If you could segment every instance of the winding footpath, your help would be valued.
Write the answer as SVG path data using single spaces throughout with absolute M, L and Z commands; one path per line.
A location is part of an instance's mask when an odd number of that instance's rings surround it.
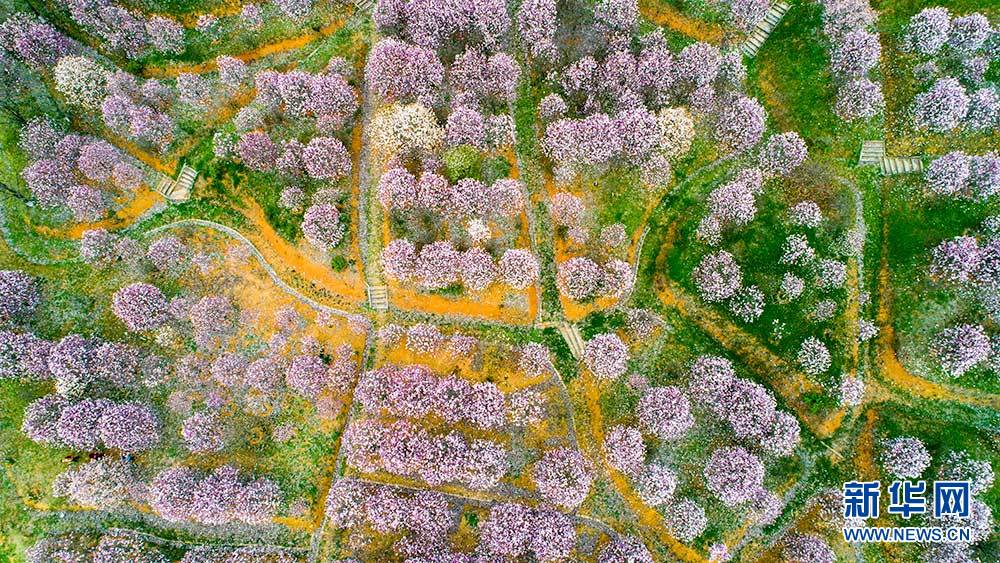
M 342 309 L 325 305 L 303 294 L 285 282 L 277 273 L 254 244 L 237 230 L 222 224 L 211 221 L 199 219 L 184 219 L 151 229 L 144 234 L 148 237 L 166 231 L 189 226 L 196 226 L 222 233 L 246 245 L 265 270 L 274 283 L 280 287 L 284 292 L 292 296 L 301 302 L 316 310 L 337 315 L 346 318 L 352 314 Z

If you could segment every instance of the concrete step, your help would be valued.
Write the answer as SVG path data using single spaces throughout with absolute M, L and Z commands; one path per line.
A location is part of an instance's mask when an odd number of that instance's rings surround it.
M 881 162 L 881 169 L 884 174 L 889 175 L 912 173 L 918 173 L 924 171 L 923 160 L 919 157 L 884 157 Z
M 859 165 L 881 165 L 881 162 L 885 155 L 885 146 L 883 141 L 864 141 L 859 156 Z
M 583 356 L 585 347 L 583 339 L 578 327 L 574 324 L 564 322 L 559 324 L 558 330 L 563 337 L 569 347 L 572 354 L 577 360 L 581 360 Z
M 773 4 L 764 17 L 757 25 L 754 30 L 747 39 L 740 47 L 740 51 L 747 57 L 751 58 L 755 56 L 771 32 L 778 24 L 783 16 L 791 6 L 784 2 L 778 2 Z
M 379 311 L 384 311 L 388 310 L 389 300 L 387 286 L 367 286 L 367 290 L 369 302 L 369 306 L 374 310 Z

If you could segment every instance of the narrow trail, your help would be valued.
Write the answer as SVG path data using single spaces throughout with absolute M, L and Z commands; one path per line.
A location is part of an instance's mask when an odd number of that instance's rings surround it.
M 690 563 L 701 563 L 707 560 L 693 549 L 685 545 L 671 535 L 662 515 L 645 504 L 639 497 L 624 475 L 608 465 L 603 455 L 598 455 L 602 467 L 611 479 L 616 490 L 638 519 L 644 531 L 651 531 L 659 542 L 668 548 L 675 557 L 682 561 Z M 603 418 L 600 406 L 600 392 L 592 376 L 586 375 L 576 381 L 586 380 L 582 384 L 589 414 L 591 418 L 589 428 L 595 446 L 600 453 L 604 441 Z
M 878 276 L 879 305 L 876 318 L 879 326 L 879 333 L 877 338 L 878 350 L 877 355 L 880 372 L 898 391 L 926 399 L 941 401 L 950 401 L 974 407 L 984 407 L 1000 411 L 1000 395 L 983 392 L 976 389 L 941 383 L 936 383 L 910 373 L 899 361 L 895 347 L 895 334 L 892 315 L 892 291 L 890 273 L 888 262 L 888 235 L 887 206 L 883 203 L 883 234 L 880 266 Z M 883 202 L 887 196 L 885 187 L 883 185 Z
M 811 412 L 800 396 L 808 391 L 822 391 L 820 387 L 760 343 L 756 338 L 705 306 L 669 281 L 664 281 L 658 291 L 659 297 L 663 304 L 676 310 L 748 365 L 751 370 L 765 378 L 770 384 L 796 412 L 800 420 L 806 423 L 812 432 L 821 438 L 829 436 L 837 426 L 834 421 L 839 419 L 844 413 L 834 413 L 823 420 Z
M 55 238 L 76 240 L 81 238 L 84 231 L 98 229 L 117 230 L 128 226 L 132 224 L 158 205 L 165 205 L 165 200 L 161 195 L 146 187 L 142 187 L 138 192 L 125 206 L 118 210 L 110 217 L 94 222 L 72 224 L 65 228 L 56 229 L 44 226 L 34 226 L 35 231 L 49 238 Z
M 348 14 L 322 27 L 318 31 L 312 30 L 297 36 L 260 46 L 248 51 L 232 56 L 245 62 L 250 63 L 266 57 L 305 47 L 315 41 L 332 35 L 341 29 L 352 15 Z M 217 71 L 216 59 L 197 63 L 174 64 L 163 66 L 151 66 L 142 68 L 141 75 L 146 78 L 174 78 L 182 73 L 201 74 Z
M 642 0 L 640 4 L 640 15 L 659 26 L 667 27 L 686 36 L 696 40 L 714 44 L 720 44 L 725 34 L 720 26 L 691 18 L 681 13 L 674 7 L 664 2 L 652 0 Z
M 366 295 L 360 276 L 352 283 L 345 280 L 335 274 L 328 264 L 317 263 L 307 256 L 298 248 L 279 235 L 267 220 L 262 209 L 254 202 L 241 212 L 255 228 L 256 232 L 243 235 L 252 241 L 256 239 L 261 240 L 264 244 L 258 246 L 267 259 L 268 263 L 277 265 L 284 270 L 308 282 L 314 289 L 326 294 L 323 296 L 333 302 L 348 306 L 365 301 Z
M 282 279 L 254 243 L 242 234 L 228 226 L 204 220 L 194 219 L 184 219 L 146 231 L 145 236 L 151 236 L 171 229 L 188 226 L 197 226 L 212 229 L 227 235 L 247 245 L 270 277 L 281 289 L 304 304 L 318 310 L 331 313 L 343 317 L 350 316 L 349 311 L 325 305 L 303 294 Z

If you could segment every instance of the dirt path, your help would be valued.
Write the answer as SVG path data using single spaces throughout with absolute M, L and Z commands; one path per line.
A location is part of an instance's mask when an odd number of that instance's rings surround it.
M 244 236 L 255 243 L 265 257 L 266 261 L 275 268 L 290 272 L 309 283 L 310 288 L 323 294 L 324 298 L 332 302 L 341 304 L 343 308 L 349 309 L 366 299 L 363 281 L 359 276 L 349 282 L 338 275 L 326 263 L 318 263 L 309 257 L 301 250 L 287 241 L 277 233 L 267 220 L 262 209 L 253 201 L 241 212 L 255 228 L 255 232 L 247 233 Z
M 601 454 L 600 461 L 618 493 L 637 517 L 644 531 L 652 532 L 660 543 L 668 547 L 672 554 L 681 561 L 692 563 L 699 563 L 707 561 L 693 549 L 685 545 L 671 535 L 662 515 L 645 504 L 638 496 L 626 476 L 609 466 Z M 604 441 L 603 418 L 600 406 L 600 391 L 592 376 L 586 375 L 576 381 L 586 380 L 582 384 L 590 419 L 589 429 L 594 443 L 600 452 Z
M 662 303 L 677 310 L 720 344 L 747 364 L 749 368 L 766 379 L 770 384 L 796 412 L 799 418 L 820 438 L 828 437 L 839 424 L 834 422 L 844 414 L 833 412 L 827 419 L 822 419 L 811 413 L 801 397 L 802 393 L 809 391 L 822 392 L 821 388 L 757 341 L 755 337 L 703 305 L 670 282 L 661 283 L 658 293 Z
M 34 226 L 36 232 L 50 238 L 70 239 L 75 240 L 81 238 L 84 231 L 98 229 L 116 230 L 129 226 L 152 209 L 156 204 L 163 204 L 165 200 L 161 195 L 144 186 L 129 200 L 125 206 L 118 210 L 110 217 L 99 221 L 86 223 L 74 223 L 65 228 L 56 229 L 44 226 Z
M 926 399 L 955 402 L 974 407 L 985 407 L 1000 411 L 1000 396 L 961 386 L 933 382 L 911 373 L 899 362 L 895 347 L 895 337 L 892 314 L 892 291 L 888 261 L 888 226 L 886 206 L 883 204 L 883 234 L 881 260 L 878 276 L 879 305 L 876 317 L 879 326 L 878 343 L 878 362 L 882 376 L 889 380 L 899 391 Z M 886 197 L 884 186 L 882 198 Z
M 324 26 L 318 31 L 311 30 L 298 36 L 289 38 L 255 48 L 249 51 L 231 56 L 248 63 L 273 55 L 301 48 L 317 40 L 330 36 L 341 29 L 350 16 L 338 18 L 338 19 Z M 175 64 L 159 67 L 143 67 L 141 74 L 147 78 L 173 78 L 182 73 L 202 74 L 215 71 L 217 67 L 215 59 L 197 63 Z
M 681 13 L 672 6 L 660 0 L 643 0 L 640 4 L 640 12 L 643 17 L 660 26 L 664 26 L 698 41 L 719 44 L 722 40 L 725 33 L 720 26 L 691 18 Z

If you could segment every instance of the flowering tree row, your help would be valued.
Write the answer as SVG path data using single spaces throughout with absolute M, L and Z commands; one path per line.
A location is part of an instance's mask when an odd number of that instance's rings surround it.
M 159 546 L 140 539 L 128 533 L 108 532 L 97 538 L 75 534 L 67 534 L 42 538 L 25 552 L 26 563 L 75 562 L 91 561 L 105 563 L 128 561 L 134 563 L 165 563 L 176 560 L 167 556 Z M 294 563 L 304 561 L 301 557 L 283 549 L 263 546 L 221 547 L 208 545 L 189 547 L 178 561 L 182 563 L 233 563 L 253 561 L 273 563 Z
M 868 78 L 878 64 L 881 50 L 878 33 L 873 30 L 878 16 L 867 0 L 824 0 L 823 31 L 830 43 L 830 65 L 831 71 L 838 84 L 835 112 L 845 121 L 864 120 L 871 119 L 884 111 L 885 102 L 881 84 Z
M 509 464 L 505 447 L 491 440 L 468 439 L 457 433 L 437 434 L 425 430 L 406 420 L 400 420 L 386 424 L 373 420 L 359 420 L 350 425 L 344 435 L 343 445 L 348 464 L 365 473 L 382 471 L 421 480 L 432 486 L 450 483 L 461 484 L 477 490 L 487 490 L 497 486 L 507 472 Z
M 508 397 L 491 382 L 470 383 L 454 376 L 438 377 L 424 366 L 413 365 L 409 366 L 386 366 L 363 373 L 354 392 L 355 401 L 370 415 L 388 415 L 407 418 L 422 418 L 432 414 L 449 424 L 466 423 L 485 429 L 501 429 L 510 421 L 516 424 L 522 424 L 536 417 L 531 414 L 539 408 L 538 402 L 541 397 L 538 393 L 530 390 L 518 392 Z
M 928 7 L 913 16 L 907 26 L 902 41 L 903 47 L 923 61 L 913 68 L 914 75 L 922 84 L 931 86 L 914 98 L 911 112 L 916 128 L 938 132 L 946 132 L 962 126 L 974 131 L 991 131 L 1000 124 L 1000 96 L 996 84 L 986 81 L 986 73 L 990 64 L 991 57 L 995 57 L 995 46 L 990 46 L 990 37 L 996 33 L 988 18 L 980 12 L 954 18 L 945 7 Z
M 134 160 L 124 155 L 108 142 L 86 135 L 68 134 L 56 129 L 46 118 L 38 118 L 25 125 L 21 132 L 19 145 L 29 157 L 30 164 L 21 171 L 21 175 L 36 201 L 42 208 L 69 211 L 74 221 L 85 222 L 95 221 L 106 215 L 113 207 L 115 198 L 132 193 L 140 187 L 145 180 L 143 171 Z
M 496 263 L 492 256 L 480 247 L 472 247 L 460 253 L 450 241 L 439 241 L 426 244 L 418 251 L 409 240 L 400 238 L 392 241 L 382 250 L 381 263 L 384 272 L 389 278 L 406 282 L 415 281 L 420 288 L 429 290 L 442 289 L 461 282 L 466 289 L 478 292 L 489 287 L 499 275 L 507 285 L 515 289 L 523 289 L 534 283 L 538 278 L 540 267 L 537 259 L 532 252 L 524 249 L 507 249 Z

